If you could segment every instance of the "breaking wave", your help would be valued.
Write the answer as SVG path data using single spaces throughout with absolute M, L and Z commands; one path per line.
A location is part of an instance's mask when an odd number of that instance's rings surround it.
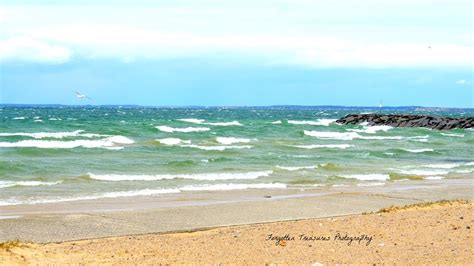
M 324 126 L 328 126 L 332 123 L 333 123 L 338 119 L 319 119 L 316 121 L 310 121 L 304 120 L 300 121 L 294 120 L 288 120 L 288 124 L 303 125 L 307 125 Z
M 90 173 L 87 175 L 92 179 L 106 181 L 151 181 L 162 180 L 179 179 L 202 180 L 235 180 L 256 179 L 261 177 L 265 177 L 271 175 L 274 171 L 260 171 L 258 172 L 232 173 L 214 173 L 192 174 L 172 174 L 150 175 L 134 175 L 118 174 L 98 175 Z
M 211 128 L 203 127 L 195 127 L 179 128 L 175 128 L 167 126 L 157 126 L 156 128 L 161 131 L 164 132 L 170 133 L 177 132 L 187 133 L 192 132 L 200 132 L 209 131 L 210 129 Z
M 69 149 L 81 147 L 86 148 L 94 148 L 117 149 L 123 149 L 122 144 L 132 144 L 135 142 L 130 139 L 123 136 L 114 136 L 98 140 L 83 140 L 61 141 L 35 140 L 26 140 L 15 142 L 0 142 L 0 147 L 7 148 L 32 148 L 55 149 Z

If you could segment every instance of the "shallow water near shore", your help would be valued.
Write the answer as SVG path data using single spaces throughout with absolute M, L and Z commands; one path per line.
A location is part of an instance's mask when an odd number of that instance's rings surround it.
M 407 113 L 406 110 L 386 109 L 308 108 L 205 108 L 35 107 L 2 106 L 0 112 L 0 205 L 35 204 L 136 196 L 148 196 L 198 191 L 219 191 L 253 189 L 283 189 L 296 187 L 335 186 L 383 186 L 390 183 L 412 180 L 419 182 L 436 179 L 470 179 L 474 170 L 472 147 L 474 143 L 474 131 L 461 129 L 442 131 L 419 128 L 393 128 L 385 126 L 339 125 L 333 121 L 349 113 Z M 410 113 L 457 117 L 474 115 L 473 111 L 465 113 L 427 112 L 409 112 Z

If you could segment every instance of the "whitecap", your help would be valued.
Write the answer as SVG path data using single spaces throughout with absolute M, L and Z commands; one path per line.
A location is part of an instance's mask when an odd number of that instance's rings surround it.
M 435 151 L 432 149 L 402 149 L 402 150 L 412 153 L 418 153 L 431 152 Z
M 288 120 L 288 124 L 303 125 L 307 125 L 324 126 L 328 126 L 332 123 L 336 121 L 338 119 L 319 119 L 316 121 L 310 121 L 304 120 L 300 121 L 296 120 Z
M 253 147 L 253 146 L 248 145 L 232 146 L 205 146 L 190 144 L 186 144 L 188 145 L 179 145 L 182 147 L 186 147 L 199 149 L 209 151 L 223 151 L 227 149 L 249 149 Z
M 359 134 L 351 132 L 328 132 L 310 131 L 304 130 L 304 134 L 308 136 L 315 137 L 322 139 L 328 139 L 347 140 L 351 140 L 360 136 Z
M 404 138 L 401 136 L 358 136 L 357 138 L 361 139 L 370 140 L 400 140 Z
M 464 173 L 462 174 L 466 173 L 470 173 L 474 172 L 474 169 L 464 169 L 460 170 L 456 170 L 453 172 L 458 173 Z
M 363 133 L 374 134 L 379 131 L 383 131 L 385 132 L 393 128 L 392 126 L 382 125 L 378 126 L 365 126 L 364 129 L 346 129 L 349 131 Z
M 354 174 L 350 175 L 342 175 L 342 177 L 352 179 L 356 179 L 365 181 L 374 180 L 379 180 L 381 181 L 390 179 L 390 176 L 387 174 Z
M 462 164 L 451 163 L 453 164 L 435 164 L 423 165 L 421 166 L 427 168 L 444 169 L 451 169 L 459 166 Z
M 238 121 L 234 121 L 230 122 L 211 122 L 205 123 L 206 125 L 219 126 L 242 126 L 242 124 Z
M 12 120 L 24 120 L 27 118 L 23 117 L 14 117 L 16 118 L 12 118 Z
M 277 165 L 276 168 L 289 171 L 307 170 L 317 169 L 319 167 L 315 165 L 311 166 L 307 166 L 291 167 Z
M 106 181 L 149 181 L 164 180 L 177 179 L 204 180 L 235 180 L 256 179 L 261 177 L 265 177 L 271 175 L 274 171 L 261 171 L 257 172 L 231 173 L 213 173 L 191 174 L 172 174 L 150 175 L 136 175 L 118 174 L 114 174 L 98 175 L 89 173 L 88 176 L 92 179 Z
M 183 143 L 190 144 L 191 142 L 191 140 L 182 140 L 178 138 L 166 138 L 162 139 L 156 139 L 160 144 L 169 145 L 169 146 L 178 145 Z
M 271 122 L 271 124 L 280 124 L 283 122 L 280 120 L 275 121 Z
M 325 139 L 346 140 L 360 139 L 371 140 L 400 140 L 404 138 L 400 136 L 363 136 L 355 132 L 329 132 L 311 131 L 305 130 L 304 133 L 305 135 L 313 137 L 316 137 L 320 139 Z
M 62 181 L 51 182 L 33 181 L 0 181 L 0 188 L 4 188 L 18 186 L 49 186 L 56 185 L 62 183 Z
M 0 133 L 0 137 L 7 136 L 18 136 L 31 137 L 36 139 L 49 138 L 56 138 L 60 139 L 68 137 L 76 137 L 80 136 L 83 131 L 84 133 L 84 130 L 75 130 L 77 131 L 65 132 L 45 132 L 27 133 L 23 132 L 7 133 Z M 94 134 L 84 134 L 83 137 L 97 137 L 102 135 Z
M 415 169 L 411 170 L 403 170 L 398 173 L 408 175 L 423 176 L 430 176 L 445 175 L 449 173 L 449 171 L 443 170 L 426 170 Z
M 177 132 L 187 133 L 192 132 L 200 132 L 209 131 L 210 129 L 211 128 L 201 127 L 195 127 L 179 128 L 175 128 L 167 126 L 157 126 L 156 128 L 160 130 L 161 131 L 170 133 Z
M 446 178 L 442 176 L 426 176 L 428 177 L 424 177 L 424 179 L 429 180 L 438 180 Z
M 33 140 L 24 140 L 16 142 L 0 142 L 0 147 L 7 148 L 34 148 L 57 149 L 69 149 L 81 147 L 86 148 L 94 148 L 117 149 L 122 149 L 123 147 L 116 144 L 132 144 L 135 142 L 128 138 L 121 136 L 114 136 L 108 138 L 97 140 L 84 140 L 62 141 Z
M 462 138 L 466 135 L 462 134 L 448 133 L 440 133 L 440 134 L 445 136 L 456 137 Z
M 179 121 L 191 123 L 197 124 L 201 124 L 206 121 L 203 119 L 189 118 L 185 118 L 183 119 L 176 119 Z
M 252 141 L 249 139 L 243 138 L 225 137 L 217 137 L 216 140 L 218 142 L 225 145 L 229 145 L 237 143 L 248 143 Z
M 313 149 L 328 148 L 332 148 L 345 149 L 351 147 L 355 146 L 354 145 L 346 144 L 315 144 L 313 145 L 293 145 L 292 147 L 300 148 L 305 149 Z

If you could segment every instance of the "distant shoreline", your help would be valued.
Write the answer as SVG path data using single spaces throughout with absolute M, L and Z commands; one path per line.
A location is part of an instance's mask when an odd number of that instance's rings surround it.
M 437 107 L 415 106 L 386 106 L 382 107 L 374 106 L 366 106 L 322 105 L 272 105 L 254 106 L 250 105 L 248 106 L 240 105 L 236 106 L 216 105 L 207 106 L 195 105 L 170 106 L 134 105 L 126 104 L 122 105 L 118 104 L 108 105 L 93 105 L 89 104 L 81 105 L 59 104 L 16 104 L 2 103 L 0 107 L 31 107 L 48 108 L 61 107 L 84 108 L 92 108 L 96 107 L 105 108 L 154 108 L 158 109 L 162 108 L 177 109 L 181 108 L 186 109 L 211 109 L 218 108 L 241 109 L 253 108 L 256 109 L 313 109 L 317 110 L 319 109 L 350 110 L 358 109 L 379 110 L 396 110 L 419 111 L 474 111 L 474 107 L 468 107 L 464 108 L 456 107 Z

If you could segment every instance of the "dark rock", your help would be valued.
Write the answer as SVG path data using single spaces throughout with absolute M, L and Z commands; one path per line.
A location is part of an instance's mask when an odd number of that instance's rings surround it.
M 338 124 L 359 124 L 363 122 L 367 122 L 369 126 L 380 125 L 386 125 L 396 127 L 422 127 L 440 130 L 447 130 L 457 128 L 474 128 L 474 117 L 451 118 L 449 117 L 436 117 L 424 115 L 391 115 L 369 114 L 359 115 L 361 114 L 350 114 L 336 121 Z

